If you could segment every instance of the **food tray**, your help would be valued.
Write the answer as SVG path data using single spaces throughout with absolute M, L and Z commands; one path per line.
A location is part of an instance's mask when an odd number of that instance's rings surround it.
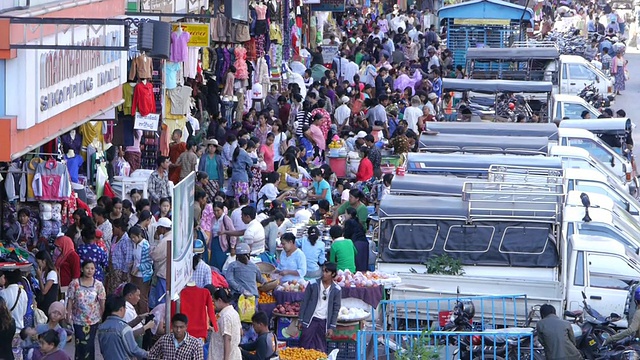
M 281 314 L 274 311 L 273 310 L 272 315 L 276 317 L 293 318 L 299 318 L 299 314 L 295 315 L 291 315 Z

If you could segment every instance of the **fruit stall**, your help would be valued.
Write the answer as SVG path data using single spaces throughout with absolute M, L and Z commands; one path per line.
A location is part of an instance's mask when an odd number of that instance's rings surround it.
M 357 332 L 364 328 L 364 321 L 371 319 L 371 312 L 375 310 L 384 296 L 384 285 L 390 283 L 399 281 L 399 279 L 379 272 L 360 272 L 352 273 L 348 271 L 338 271 L 335 281 L 341 287 L 342 305 L 339 313 L 337 327 L 331 338 L 327 338 L 328 353 L 335 349 L 339 350 L 337 360 L 351 360 L 356 358 L 356 346 Z M 298 346 L 300 332 L 298 328 L 298 319 L 301 305 L 308 282 L 304 281 L 292 281 L 279 284 L 273 291 L 276 305 L 272 314 L 274 320 L 277 340 L 284 343 L 287 348 L 293 348 Z

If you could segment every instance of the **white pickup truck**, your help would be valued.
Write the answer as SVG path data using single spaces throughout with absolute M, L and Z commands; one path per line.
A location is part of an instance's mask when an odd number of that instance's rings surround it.
M 557 48 L 549 42 L 548 46 L 529 47 L 525 46 L 506 48 L 471 48 L 466 51 L 466 66 L 470 79 L 495 79 L 523 81 L 548 81 L 553 83 L 553 94 L 577 95 L 585 86 L 593 84 L 603 96 L 613 95 L 613 79 L 594 66 L 581 56 L 571 55 L 561 55 Z
M 581 232 L 565 233 L 567 222 L 553 225 L 549 210 L 552 202 L 548 196 L 536 194 L 539 200 L 527 208 L 536 213 L 523 220 L 524 212 L 517 214 L 513 209 L 517 202 L 508 203 L 504 196 L 496 198 L 498 202 L 488 201 L 494 196 L 488 191 L 470 191 L 466 190 L 462 198 L 426 196 L 403 196 L 389 195 L 380 203 L 379 254 L 378 268 L 382 271 L 399 274 L 404 282 L 391 289 L 390 300 L 411 300 L 424 298 L 455 297 L 458 287 L 462 296 L 527 294 L 528 306 L 541 303 L 551 303 L 560 311 L 578 309 L 584 291 L 591 300 L 604 300 L 597 307 L 601 313 L 624 313 L 630 287 L 640 276 L 640 257 L 628 246 L 608 236 L 585 235 Z M 464 272 L 462 276 L 418 274 L 425 267 L 421 264 L 431 256 L 446 254 L 462 261 Z M 571 204 L 580 203 L 580 193 L 573 191 L 567 194 L 570 210 L 584 218 L 584 209 Z M 527 312 L 526 305 L 521 301 L 515 308 L 506 308 L 507 314 L 496 314 L 513 317 L 514 310 L 520 318 Z M 434 317 L 434 309 L 421 310 L 421 317 Z M 526 196 L 516 191 L 511 194 L 521 199 Z M 555 227 L 544 241 L 544 232 Z M 413 318 L 416 309 L 406 308 Z M 466 211 L 477 214 L 459 217 Z M 567 214 L 567 219 L 574 219 L 576 214 Z M 567 206 L 561 205 L 561 212 L 565 213 Z M 497 206 L 503 206 L 503 210 L 496 210 Z M 527 242 L 521 241 L 525 235 Z

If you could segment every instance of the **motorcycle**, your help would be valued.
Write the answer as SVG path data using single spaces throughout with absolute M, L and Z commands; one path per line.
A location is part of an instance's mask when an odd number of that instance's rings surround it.
M 582 291 L 583 301 L 583 310 L 565 311 L 564 316 L 569 319 L 573 319 L 572 326 L 578 350 L 582 353 L 584 358 L 591 360 L 599 358 L 599 354 L 604 342 L 607 338 L 616 332 L 610 325 L 616 318 L 620 317 L 613 313 L 608 319 L 594 309 L 587 303 L 585 293 Z
M 531 309 L 522 327 L 501 329 L 492 331 L 485 336 L 478 335 L 469 338 L 465 337 L 460 339 L 460 344 L 454 353 L 454 359 L 458 350 L 460 355 L 459 359 L 488 360 L 486 359 L 499 360 L 545 360 L 544 351 L 535 334 L 535 330 L 530 327 L 533 320 L 534 316 L 539 310 L 540 305 L 535 305 Z M 509 336 L 509 332 L 525 333 L 530 332 L 534 333 L 533 340 L 533 352 L 530 351 L 531 347 L 531 337 L 523 336 L 516 338 Z
M 594 83 L 587 85 L 582 89 L 578 95 L 588 103 L 589 103 L 594 107 L 600 110 L 610 106 L 610 98 L 606 97 L 599 93 L 597 88 L 595 88 Z

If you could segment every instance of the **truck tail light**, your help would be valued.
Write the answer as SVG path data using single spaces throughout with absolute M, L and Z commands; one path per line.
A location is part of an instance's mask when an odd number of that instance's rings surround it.
M 626 172 L 626 180 L 627 182 L 631 181 L 632 177 L 632 176 L 631 172 Z

